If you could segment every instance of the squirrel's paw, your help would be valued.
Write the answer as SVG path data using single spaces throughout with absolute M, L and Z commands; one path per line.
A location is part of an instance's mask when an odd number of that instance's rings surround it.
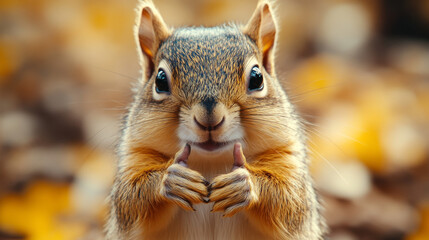
M 161 196 L 162 196 L 186 210 L 195 210 L 192 205 L 197 203 L 206 202 L 206 198 L 208 194 L 207 187 L 209 183 L 204 178 L 202 175 L 195 171 L 187 168 L 186 162 L 190 152 L 188 144 L 184 149 L 175 156 L 175 163 L 168 167 L 162 181 L 160 192 Z
M 212 212 L 222 211 L 224 212 L 224 216 L 228 217 L 232 216 L 241 210 L 249 206 L 257 200 L 257 196 L 254 185 L 251 179 L 250 174 L 247 169 L 243 168 L 237 168 L 232 172 L 227 174 L 221 175 L 215 178 L 212 183 L 209 187 L 210 191 L 209 197 L 211 202 L 214 202 Z

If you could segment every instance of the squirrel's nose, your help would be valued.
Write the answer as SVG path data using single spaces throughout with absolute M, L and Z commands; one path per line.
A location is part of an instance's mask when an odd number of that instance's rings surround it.
M 205 131 L 213 131 L 217 129 L 221 126 L 222 126 L 225 120 L 225 119 L 224 115 L 219 121 L 210 121 L 210 119 L 204 120 L 206 121 L 199 120 L 195 117 L 194 116 L 194 121 L 199 128 Z

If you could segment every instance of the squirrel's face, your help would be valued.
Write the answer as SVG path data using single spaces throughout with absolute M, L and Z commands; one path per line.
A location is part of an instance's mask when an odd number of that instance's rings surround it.
M 246 130 L 246 120 L 255 119 L 255 115 L 249 118 L 248 114 L 257 114 L 258 109 L 249 110 L 272 102 L 274 96 L 272 79 L 263 66 L 262 57 L 254 43 L 235 26 L 225 26 L 212 28 L 185 28 L 174 31 L 171 36 L 163 42 L 156 57 L 154 69 L 147 86 L 148 97 L 152 103 L 162 109 L 175 112 L 177 119 L 171 118 L 178 124 L 175 132 L 181 144 L 188 143 L 193 146 L 195 150 L 214 152 L 224 150 L 238 141 L 245 143 Z
M 209 28 L 183 28 L 171 31 L 163 25 L 163 21 L 151 7 L 143 8 L 139 36 L 140 45 L 145 57 L 145 78 L 130 117 L 130 125 L 138 130 L 133 130 L 135 142 L 156 134 L 156 140 L 150 140 L 151 147 L 166 153 L 175 152 L 180 145 L 188 142 L 196 150 L 210 152 L 221 152 L 239 140 L 245 146 L 251 144 L 249 138 L 259 138 L 266 142 L 276 134 L 276 122 L 283 117 L 276 110 L 284 108 L 285 96 L 275 77 L 271 51 L 275 36 L 275 26 L 268 5 L 261 5 L 245 28 L 231 25 Z M 146 125 L 142 124 L 150 121 L 154 122 Z

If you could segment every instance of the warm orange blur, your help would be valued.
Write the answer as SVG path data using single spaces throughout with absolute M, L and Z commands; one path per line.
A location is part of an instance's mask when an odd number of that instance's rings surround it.
M 314 178 L 325 203 L 325 215 L 331 228 L 330 238 L 334 240 L 379 239 L 397 239 L 418 240 L 429 239 L 429 4 L 427 0 L 400 1 L 382 0 L 316 0 L 312 1 L 278 0 L 276 10 L 280 27 L 277 57 L 277 70 L 291 99 L 296 105 L 307 123 Z M 0 239 L 56 240 L 61 239 L 102 239 L 103 223 L 106 212 L 105 204 L 115 172 L 115 147 L 119 135 L 120 119 L 131 99 L 131 86 L 139 76 L 139 66 L 133 34 L 136 0 L 1 0 L 0 5 Z M 229 21 L 246 22 L 258 1 L 220 0 L 154 0 L 166 22 L 172 26 L 193 25 L 214 25 Z

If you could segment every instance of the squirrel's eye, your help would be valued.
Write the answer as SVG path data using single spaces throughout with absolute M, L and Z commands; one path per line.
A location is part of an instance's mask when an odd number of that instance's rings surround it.
M 157 74 L 155 82 L 156 88 L 156 92 L 159 93 L 168 93 L 170 92 L 167 75 L 163 69 L 159 69 L 158 73 Z
M 258 66 L 254 66 L 251 70 L 249 77 L 249 81 L 248 90 L 251 91 L 258 91 L 262 90 L 264 86 L 263 83 L 263 77 L 261 72 Z

